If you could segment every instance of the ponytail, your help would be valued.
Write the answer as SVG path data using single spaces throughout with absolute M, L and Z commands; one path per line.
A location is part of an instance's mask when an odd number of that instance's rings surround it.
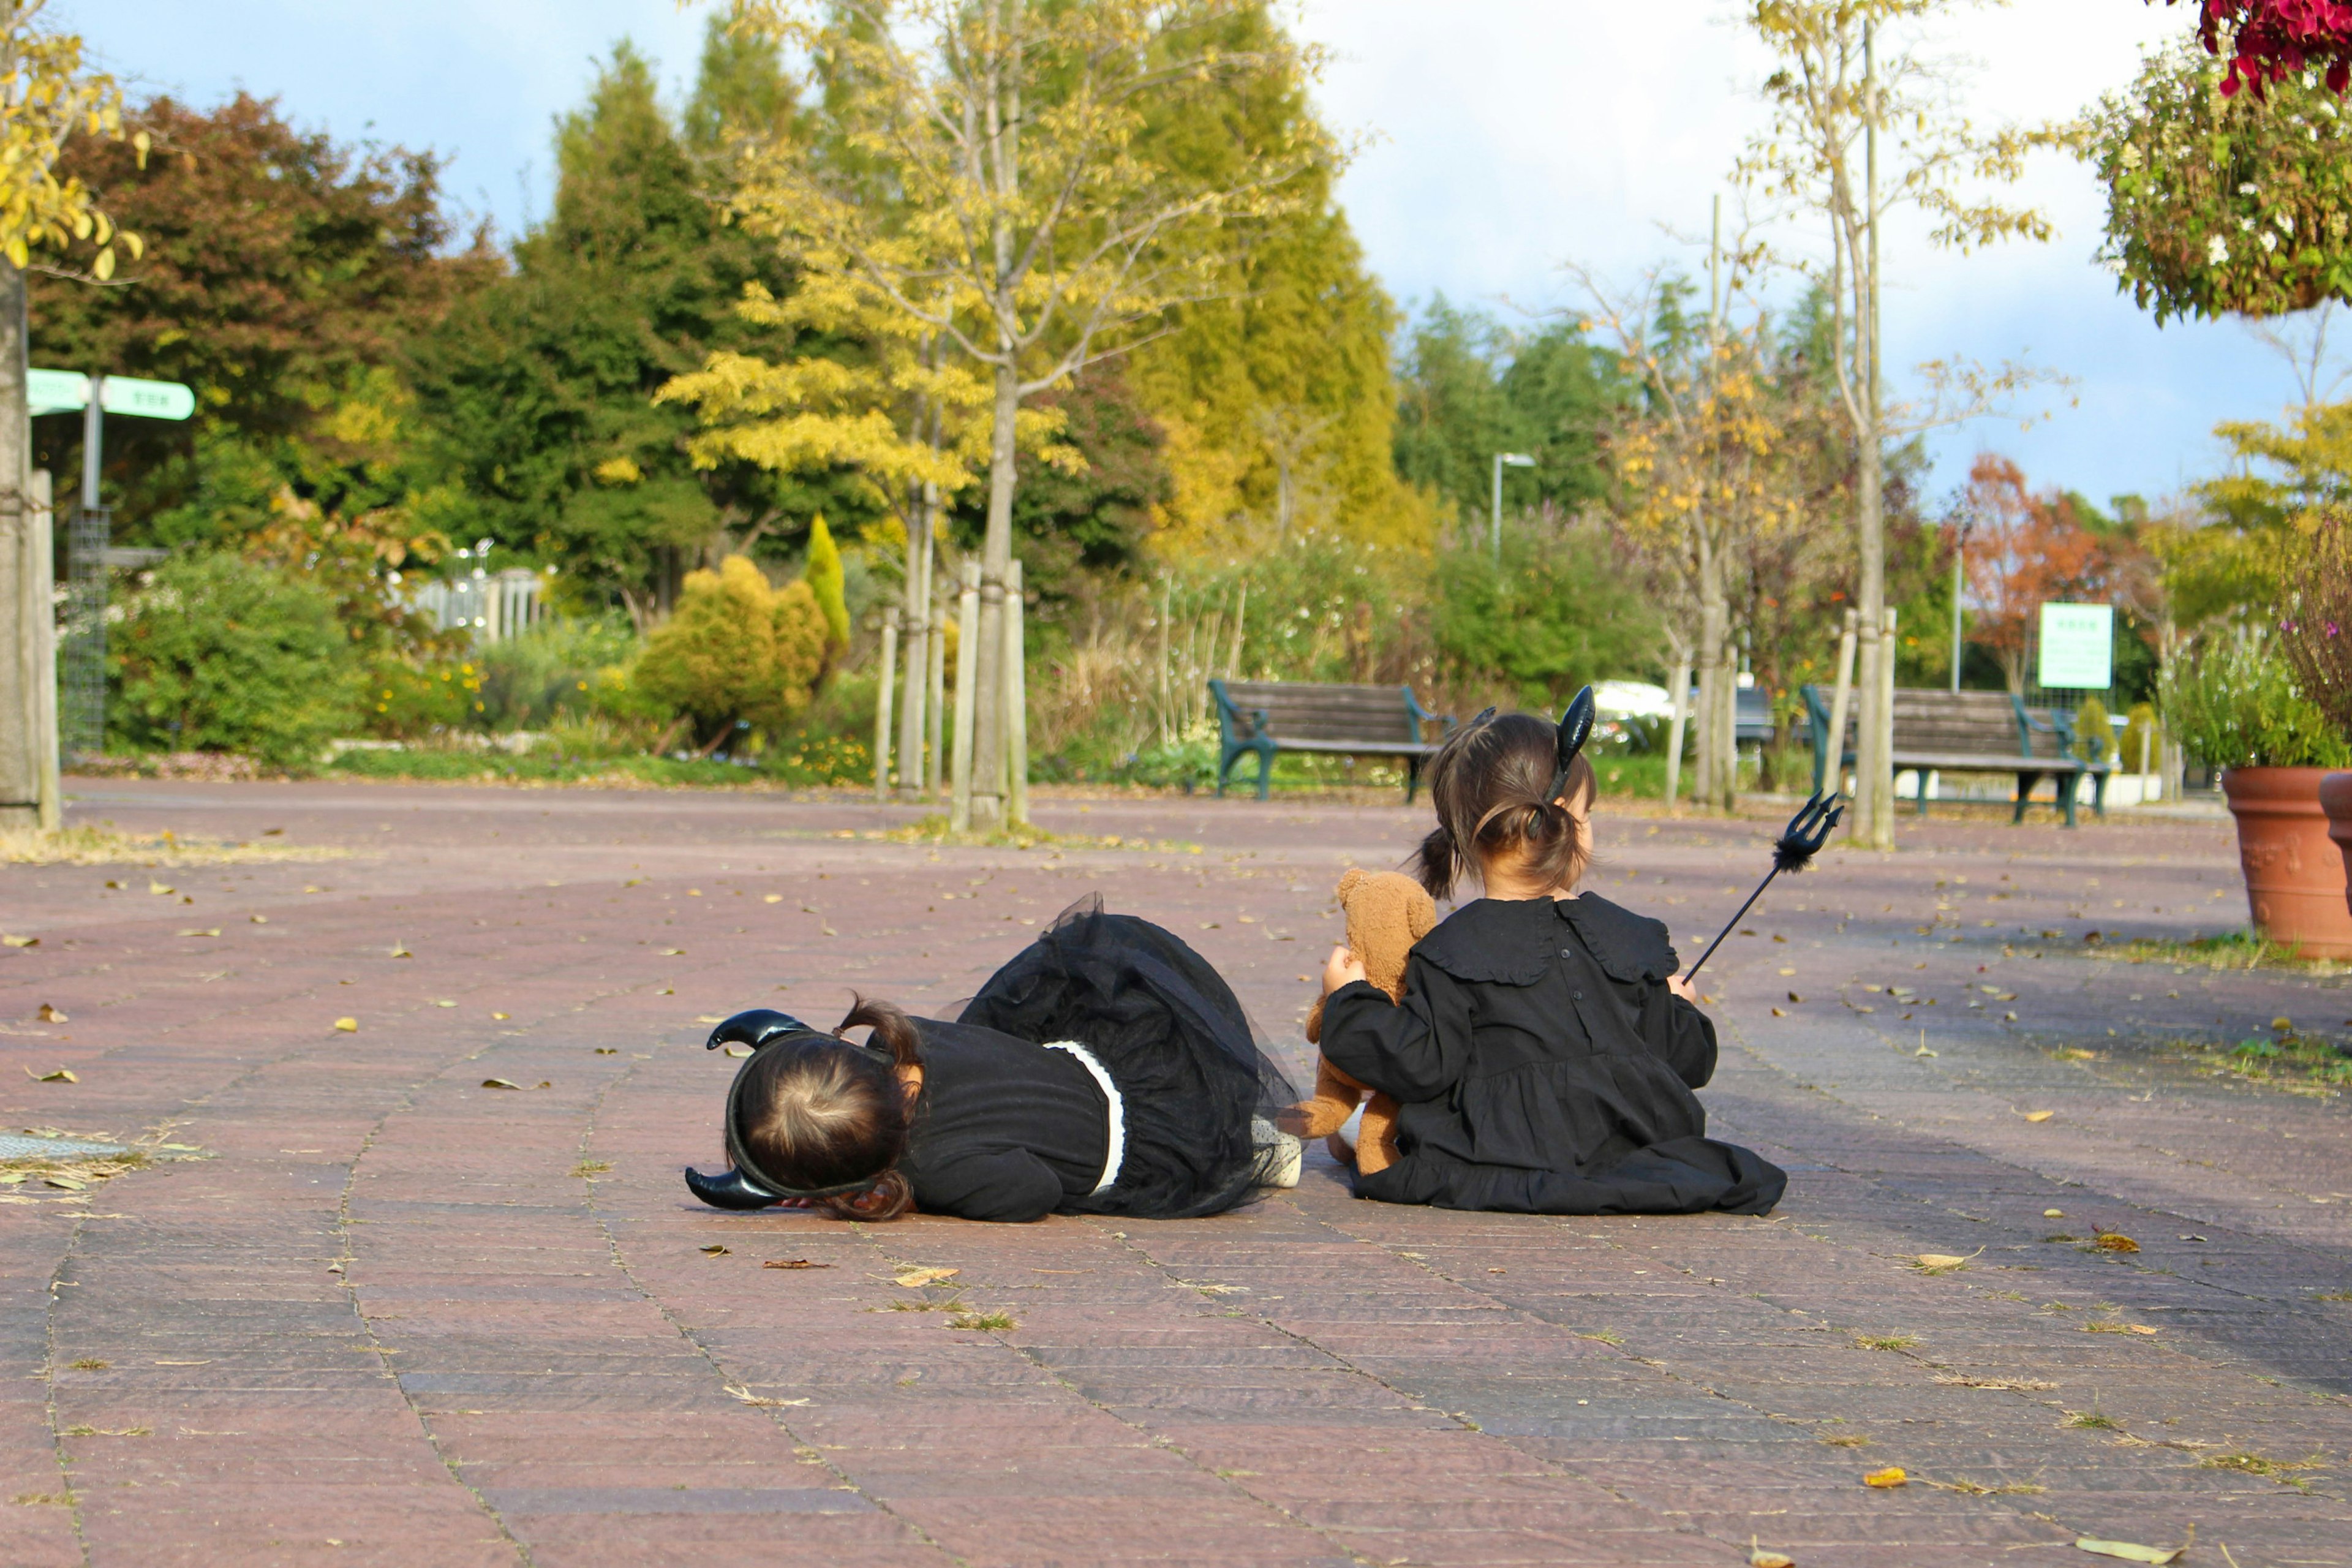
M 1591 859 L 1587 816 L 1598 785 L 1589 762 L 1580 755 L 1572 761 L 1557 797 L 1549 789 L 1558 770 L 1556 729 L 1536 715 L 1514 713 L 1458 730 L 1447 739 L 1429 765 L 1432 801 L 1439 821 L 1417 851 L 1417 879 L 1433 898 L 1445 899 L 1463 878 L 1481 875 L 1486 860 L 1516 853 L 1525 861 L 1527 870 L 1550 887 L 1571 887 Z

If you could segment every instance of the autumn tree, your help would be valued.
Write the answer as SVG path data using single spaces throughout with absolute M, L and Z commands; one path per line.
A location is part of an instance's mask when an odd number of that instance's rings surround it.
M 1188 178 L 1145 157 L 1139 144 L 1155 112 L 1297 51 L 1277 33 L 1254 50 L 1225 49 L 1220 31 L 1239 4 L 1108 0 L 1071 8 L 1040 0 L 737 0 L 738 19 L 805 51 L 812 64 L 823 126 L 810 135 L 776 139 L 747 179 L 737 211 L 802 268 L 852 275 L 985 374 L 991 382 L 988 508 L 982 542 L 971 826 L 985 831 L 1003 821 L 1003 615 L 1019 465 L 1016 414 L 1024 404 L 1153 330 L 1171 308 L 1216 292 L 1221 223 L 1281 209 L 1315 150 L 1295 144 L 1245 148 L 1213 176 Z
M 106 195 L 111 211 L 147 240 L 144 259 L 106 289 L 45 273 L 30 282 L 34 355 L 52 366 L 182 382 L 197 390 L 197 416 L 185 426 L 130 419 L 108 428 L 104 482 L 122 539 L 169 545 L 236 544 L 287 515 L 282 495 L 328 519 L 351 518 L 403 503 L 432 480 L 415 470 L 416 419 L 398 373 L 404 350 L 462 294 L 496 276 L 499 259 L 481 246 L 461 247 L 442 197 L 437 157 L 395 148 L 353 147 L 289 123 L 275 103 L 240 94 L 210 111 L 159 96 L 128 112 L 126 127 L 149 139 L 149 155 L 126 141 L 82 140 L 69 144 L 59 167 Z M 55 470 L 78 468 L 82 422 L 78 415 L 43 421 L 37 445 Z M 99 254 L 95 234 L 67 247 L 67 261 L 89 271 Z
M 1975 0 L 1747 0 L 1745 20 L 1776 62 L 1762 89 L 1771 125 L 1750 140 L 1738 173 L 1750 190 L 1828 229 L 1828 255 L 1801 255 L 1795 263 L 1832 301 L 1835 381 L 1857 460 L 1853 501 L 1861 637 L 1854 836 L 1875 848 L 1893 847 L 1891 716 L 1883 702 L 1895 650 L 1880 637 L 1887 601 L 1884 456 L 1890 438 L 1984 411 L 2026 379 L 2013 370 L 1987 377 L 1964 365 L 1925 366 L 1926 395 L 1906 408 L 1890 411 L 1881 355 L 1881 224 L 1895 208 L 1914 206 L 1930 219 L 1933 243 L 1964 250 L 2010 237 L 2047 238 L 2051 226 L 2039 211 L 1976 194 L 1977 186 L 2014 182 L 2030 148 L 2056 140 L 2053 133 L 2003 127 L 1982 132 L 1952 110 L 1950 69 L 1902 42 L 1901 32 L 1952 15 Z
M 59 821 L 52 707 L 44 690 L 47 669 L 31 628 L 52 610 L 37 600 L 36 584 L 47 575 L 34 559 L 35 531 L 29 512 L 26 278 L 35 269 L 72 270 L 52 258 L 79 237 L 95 242 L 89 278 L 101 283 L 114 276 L 119 248 L 136 261 L 142 247 L 136 233 L 120 233 L 92 188 L 58 166 L 67 148 L 77 139 L 114 140 L 123 135 L 121 90 L 110 77 L 85 68 L 80 37 L 45 26 L 45 0 L 0 0 L 0 829 L 54 828 Z
M 1976 613 L 1970 637 L 1995 654 L 2011 694 L 2022 696 L 2027 687 L 2029 656 L 2042 605 L 2099 595 L 2105 587 L 2109 554 L 2099 539 L 2082 523 L 2072 499 L 2059 492 L 2032 492 L 2021 468 L 2011 459 L 1986 452 L 1973 461 L 1958 509 L 1969 536 L 1964 572 Z

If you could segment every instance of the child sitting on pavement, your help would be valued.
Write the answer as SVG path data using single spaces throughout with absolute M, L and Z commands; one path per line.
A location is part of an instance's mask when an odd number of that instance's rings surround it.
M 1576 887 L 1591 860 L 1595 776 L 1580 750 L 1592 712 L 1588 688 L 1559 727 L 1532 714 L 1485 715 L 1451 736 L 1429 764 L 1437 824 L 1420 848 L 1419 879 L 1441 900 L 1467 875 L 1486 895 L 1461 907 L 1412 949 L 1402 999 L 1392 1003 L 1342 946 L 1325 966 L 1321 1052 L 1343 1072 L 1399 1101 L 1394 1163 L 1355 1179 L 1359 1196 L 1463 1209 L 1553 1214 L 1769 1213 L 1786 1187 L 1786 1174 L 1748 1150 L 1704 1137 L 1706 1115 L 1693 1092 L 1709 1080 L 1717 1061 L 1716 1032 L 1678 969 L 1665 926 Z

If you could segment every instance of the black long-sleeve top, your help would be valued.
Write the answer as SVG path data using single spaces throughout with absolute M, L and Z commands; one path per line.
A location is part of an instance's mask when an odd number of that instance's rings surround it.
M 1326 999 L 1320 1048 L 1332 1064 L 1400 1100 L 1397 1163 L 1357 1182 L 1360 1196 L 1459 1208 L 1543 1213 L 1764 1212 L 1777 1201 L 1786 1176 L 1748 1151 L 1705 1139 L 1706 1114 L 1693 1091 L 1712 1078 L 1718 1048 L 1712 1022 L 1665 986 L 1677 963 L 1664 926 L 1590 893 L 1570 900 L 1478 900 L 1460 908 L 1412 950 L 1401 1002 L 1365 982 L 1349 984 Z
M 924 1079 L 909 1142 L 898 1167 L 911 1183 L 918 1209 L 977 1220 L 1022 1222 L 1038 1219 L 1093 1192 L 1101 1178 L 1108 1148 L 1108 1100 L 1093 1076 L 1075 1056 L 973 1025 L 923 1018 L 915 1020 L 920 1033 Z

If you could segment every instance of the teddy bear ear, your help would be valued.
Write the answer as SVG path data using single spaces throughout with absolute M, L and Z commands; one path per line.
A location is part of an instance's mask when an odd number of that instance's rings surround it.
M 1335 896 L 1343 902 L 1370 875 L 1360 868 L 1350 868 L 1343 873 L 1335 889 Z
M 1435 929 L 1439 923 L 1434 900 L 1424 892 L 1415 889 L 1418 895 L 1410 900 L 1407 911 L 1408 929 L 1416 942 Z

